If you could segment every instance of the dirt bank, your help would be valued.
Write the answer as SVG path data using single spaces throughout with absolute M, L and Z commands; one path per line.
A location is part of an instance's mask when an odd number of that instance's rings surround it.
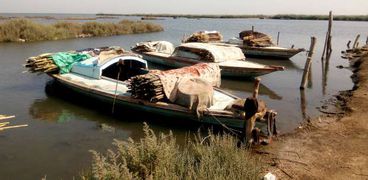
M 270 146 L 265 149 L 259 150 L 265 154 L 264 159 L 269 165 L 269 171 L 275 174 L 280 179 L 368 179 L 368 105 L 368 55 L 360 59 L 360 67 L 354 71 L 356 77 L 354 91 L 348 91 L 337 97 L 346 103 L 346 108 L 343 109 L 346 114 L 342 117 L 336 116 L 330 117 L 324 116 L 313 120 L 307 125 L 294 134 L 280 137 Z

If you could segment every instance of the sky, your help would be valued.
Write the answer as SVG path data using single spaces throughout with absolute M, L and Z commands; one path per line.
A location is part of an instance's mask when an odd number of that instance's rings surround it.
M 331 9 L 334 14 L 347 15 L 368 15 L 368 0 L 216 0 L 141 0 L 0 0 L 0 13 L 74 13 L 87 14 L 106 13 L 129 14 L 135 13 L 154 14 L 235 14 L 244 14 L 248 15 L 255 14 L 263 14 L 267 15 L 280 14 L 327 14 Z

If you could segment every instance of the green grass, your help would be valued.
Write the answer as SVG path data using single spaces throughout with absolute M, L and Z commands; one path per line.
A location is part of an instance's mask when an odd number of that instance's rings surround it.
M 115 140 L 113 144 L 115 145 L 115 149 L 109 150 L 104 155 L 93 150 L 93 161 L 91 170 L 83 173 L 82 179 L 259 179 L 262 168 L 260 161 L 256 158 L 245 148 L 237 148 L 237 139 L 227 134 L 221 135 L 216 135 L 212 133 L 205 137 L 198 135 L 192 140 L 188 140 L 186 144 L 182 148 L 178 145 L 172 133 L 166 134 L 161 133 L 157 134 L 154 132 L 145 124 L 143 129 L 145 136 L 137 142 L 130 139 L 126 141 Z
M 79 23 L 63 21 L 58 22 L 54 24 L 48 25 L 37 23 L 27 19 L 13 19 L 1 22 L 0 24 L 0 42 L 36 41 L 51 40 L 68 39 L 82 37 L 107 36 L 130 34 L 143 33 L 164 31 L 160 25 L 139 21 L 135 21 L 123 20 L 117 23 L 107 23 L 93 22 Z

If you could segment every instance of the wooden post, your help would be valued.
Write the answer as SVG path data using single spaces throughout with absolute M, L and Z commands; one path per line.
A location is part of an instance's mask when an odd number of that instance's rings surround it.
M 360 37 L 360 35 L 359 33 L 356 37 L 352 48 L 355 49 L 353 48 L 357 48 L 357 44 Z
M 308 74 L 308 78 L 307 87 L 310 88 L 313 86 L 312 70 L 312 68 L 311 66 Z
M 367 46 L 368 44 L 368 37 L 367 35 L 366 44 Z
M 280 32 L 278 32 L 277 37 L 277 45 L 279 45 L 279 40 Z
M 327 45 L 327 40 L 328 42 L 327 38 L 328 40 L 328 31 L 326 34 L 325 41 L 322 54 L 321 58 L 323 61 L 324 58 Z
M 300 98 L 301 108 L 302 116 L 304 120 L 307 118 L 306 109 L 306 103 L 305 92 L 304 90 L 300 90 Z
M 328 56 L 327 54 L 330 54 L 332 50 L 331 43 L 332 34 L 331 36 L 332 25 L 333 19 L 332 11 L 330 11 L 329 13 L 329 17 L 328 32 L 328 40 L 326 49 L 326 56 Z
M 252 26 L 252 34 L 254 31 L 254 26 Z
M 304 89 L 306 87 L 307 83 L 308 74 L 311 68 L 310 69 L 311 65 L 312 57 L 314 52 L 314 48 L 316 43 L 316 39 L 315 37 L 311 37 L 311 43 L 310 48 L 308 54 L 308 55 L 304 69 L 303 75 L 302 78 L 302 83 L 301 81 L 300 89 Z
M 256 79 L 255 77 L 255 81 L 253 93 L 253 98 L 256 98 L 257 100 L 258 96 L 259 88 L 261 79 L 257 77 Z
M 329 57 L 331 55 L 332 49 L 332 37 L 330 34 L 328 41 L 328 48 L 326 50 L 326 57 Z
M 332 24 L 333 18 L 332 11 L 329 12 L 329 17 L 328 30 L 326 36 L 325 43 L 321 59 L 323 59 L 325 56 L 326 53 L 326 57 L 328 53 L 331 53 L 331 36 L 332 38 L 331 34 Z

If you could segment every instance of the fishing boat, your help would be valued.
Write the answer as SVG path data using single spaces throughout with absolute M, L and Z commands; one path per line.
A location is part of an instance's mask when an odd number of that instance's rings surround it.
M 305 49 L 301 48 L 289 48 L 281 47 L 273 45 L 264 47 L 251 46 L 245 45 L 244 46 L 243 41 L 238 38 L 233 38 L 224 44 L 235 45 L 233 46 L 238 47 L 242 50 L 246 57 L 264 58 L 271 59 L 280 59 L 280 60 L 284 59 L 286 60 L 303 51 L 305 51 Z
M 271 37 L 263 33 L 250 30 L 246 30 L 248 31 L 243 31 L 239 33 L 239 37 L 232 38 L 227 41 L 223 41 L 222 35 L 217 31 L 202 31 L 196 32 L 181 41 L 184 42 L 199 42 L 210 43 L 222 46 L 232 46 L 240 48 L 242 50 L 246 57 L 251 57 L 273 59 L 289 59 L 295 55 L 306 50 L 302 48 L 295 48 L 293 47 L 289 48 L 281 47 L 276 45 L 272 42 Z
M 222 46 L 206 43 L 184 43 L 174 48 L 172 43 L 165 41 L 151 41 L 149 42 L 142 42 L 133 47 L 132 51 L 143 56 L 144 59 L 150 62 L 172 67 L 176 68 L 181 67 L 188 66 L 199 63 L 214 63 L 218 64 L 221 70 L 221 76 L 232 77 L 251 78 L 277 71 L 284 71 L 284 66 L 265 65 L 244 60 L 246 59 L 240 48 L 229 46 Z
M 59 66 L 58 69 L 47 73 L 56 81 L 69 89 L 88 97 L 94 99 L 109 103 L 114 107 L 120 107 L 137 111 L 171 117 L 171 120 L 180 119 L 195 121 L 208 124 L 219 125 L 230 128 L 244 129 L 245 119 L 245 112 L 244 105 L 240 108 L 235 108 L 235 104 L 241 99 L 212 85 L 219 86 L 220 77 L 212 76 L 220 73 L 217 64 L 198 64 L 192 67 L 186 67 L 181 69 L 165 71 L 153 70 L 148 70 L 147 61 L 133 54 L 127 54 L 123 53 L 114 55 L 102 60 L 100 56 L 92 56 L 80 61 L 73 63 L 69 72 L 61 73 Z M 262 110 L 258 115 L 256 126 L 267 134 L 271 134 L 275 132 L 274 118 L 265 121 L 265 117 L 274 117 L 275 112 L 268 110 Z M 34 72 L 36 64 L 32 64 L 33 61 L 38 63 L 52 60 L 53 55 L 49 53 L 40 56 L 32 57 L 27 61 L 27 66 Z M 181 91 L 181 84 L 191 93 L 183 94 L 186 90 Z M 193 90 L 203 90 L 197 97 Z M 180 79 L 180 83 L 171 80 Z M 184 99 L 187 94 L 190 99 Z M 37 65 L 38 70 L 43 68 Z M 203 79 L 212 80 L 207 82 Z M 166 94 L 170 88 L 169 95 Z M 114 109 L 114 111 L 119 111 L 119 109 Z M 42 65 L 48 67 L 51 65 Z M 190 82 L 199 82 L 194 84 Z

